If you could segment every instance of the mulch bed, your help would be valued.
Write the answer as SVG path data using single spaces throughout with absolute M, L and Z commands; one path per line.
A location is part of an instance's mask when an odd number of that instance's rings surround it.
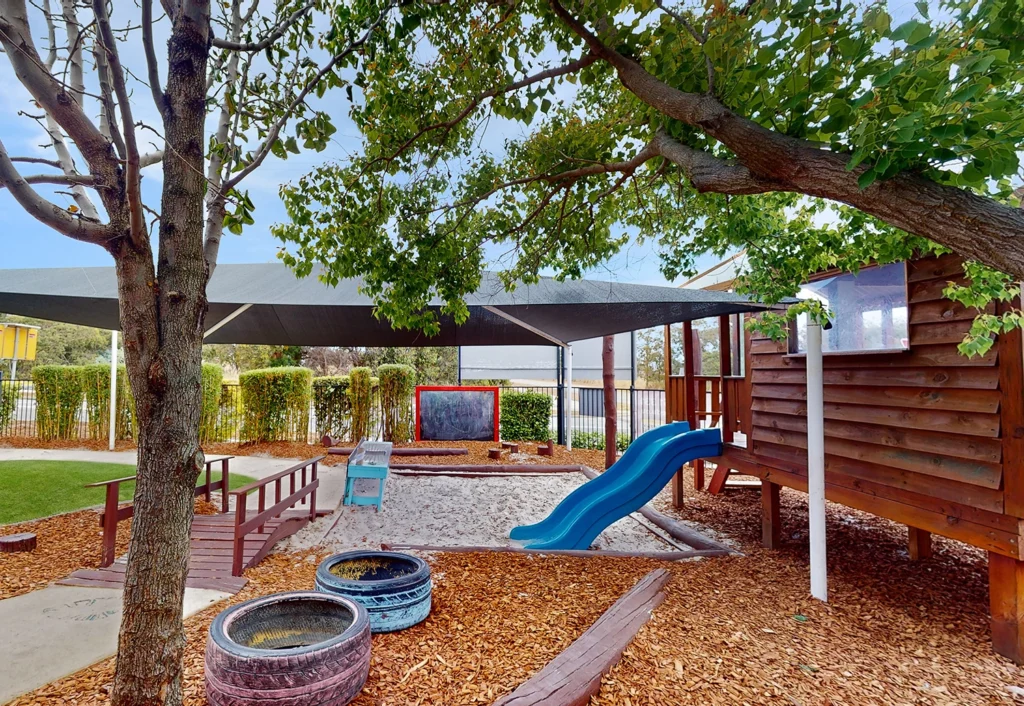
M 37 534 L 37 548 L 31 552 L 0 554 L 0 600 L 43 588 L 51 582 L 64 578 L 79 569 L 100 567 L 102 540 L 102 530 L 99 524 L 97 510 L 88 509 L 38 520 L 8 525 L 0 527 L 0 536 L 25 532 Z M 127 552 L 131 526 L 131 519 L 119 523 L 116 550 L 118 556 Z M 219 508 L 201 499 L 196 499 L 196 514 L 215 514 Z

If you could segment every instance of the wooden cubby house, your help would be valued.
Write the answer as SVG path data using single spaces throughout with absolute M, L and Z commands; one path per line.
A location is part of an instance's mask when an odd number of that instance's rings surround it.
M 827 499 L 907 525 L 910 558 L 927 558 L 933 533 L 971 544 L 988 552 L 992 637 L 996 652 L 1024 664 L 1024 556 L 1020 547 L 1024 524 L 1024 352 L 1020 330 L 1002 336 L 987 355 L 968 359 L 956 350 L 976 313 L 942 297 L 948 281 L 963 281 L 962 258 L 947 254 L 862 270 L 858 276 L 827 271 L 807 284 L 800 295 L 826 298 L 834 315 L 834 328 L 824 333 L 824 416 Z M 695 486 L 719 493 L 731 475 L 739 474 L 761 478 L 763 544 L 775 548 L 780 538 L 778 503 L 780 485 L 806 492 L 806 382 L 801 325 L 793 324 L 788 342 L 778 342 L 745 332 L 737 315 L 718 320 L 718 374 L 701 374 L 702 345 L 692 322 L 666 329 L 666 401 L 668 421 L 687 420 L 694 427 L 721 425 L 725 444 L 723 456 L 694 464 Z M 685 357 L 680 370 L 672 371 L 670 341 L 681 336 Z M 672 485 L 677 506 L 683 504 L 681 476 Z

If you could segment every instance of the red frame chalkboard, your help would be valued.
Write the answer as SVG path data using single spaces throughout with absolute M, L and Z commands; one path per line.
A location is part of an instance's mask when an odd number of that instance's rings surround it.
M 496 386 L 415 386 L 415 435 L 416 441 L 421 441 L 420 391 L 490 391 L 494 393 L 494 406 L 493 410 L 494 420 L 494 442 L 500 441 L 500 427 L 499 404 L 500 388 Z

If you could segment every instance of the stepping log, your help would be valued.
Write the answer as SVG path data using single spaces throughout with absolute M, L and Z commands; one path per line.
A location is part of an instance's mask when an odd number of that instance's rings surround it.
M 537 451 L 538 455 L 545 456 L 553 456 L 554 446 L 554 441 L 549 439 L 546 446 L 544 445 L 538 445 Z
M 671 575 L 663 569 L 657 569 L 644 577 L 599 618 L 586 632 L 530 679 L 525 682 L 511 694 L 496 701 L 493 706 L 585 706 L 593 695 L 600 689 L 602 677 L 619 661 L 623 652 L 639 630 L 648 621 L 652 610 L 662 603 L 665 597 L 662 589 Z
M 519 447 L 518 443 L 510 442 L 502 442 L 503 449 L 508 450 L 510 453 L 515 454 L 519 453 Z
M 488 449 L 488 458 L 494 460 L 500 460 L 502 451 L 501 447 L 497 449 Z
M 30 552 L 35 550 L 37 545 L 37 538 L 35 534 L 31 533 L 19 533 L 0 537 L 0 552 L 5 553 Z

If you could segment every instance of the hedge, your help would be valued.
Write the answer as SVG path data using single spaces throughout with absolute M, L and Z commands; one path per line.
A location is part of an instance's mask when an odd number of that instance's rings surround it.
M 348 392 L 351 408 L 351 429 L 352 441 L 357 442 L 368 437 L 372 428 L 372 398 L 373 384 L 370 367 L 355 367 L 350 370 L 349 374 L 350 382 Z
M 200 443 L 203 444 L 220 441 L 218 426 L 222 393 L 223 371 L 221 365 L 209 363 L 202 363 L 201 382 L 202 390 L 199 433 Z
M 242 374 L 239 378 L 244 415 L 241 433 L 241 442 L 256 442 L 285 440 L 292 441 L 307 441 L 312 370 L 299 367 L 280 367 L 254 370 Z
M 43 365 L 34 367 L 32 371 L 36 398 L 36 416 L 38 435 L 43 440 L 71 439 L 77 436 L 77 416 L 83 400 L 82 368 L 78 366 Z
M 9 425 L 14 415 L 18 398 L 18 388 L 15 382 L 6 381 L 8 382 L 0 382 L 0 434 Z
M 80 367 L 81 380 L 86 406 L 88 429 L 89 439 L 109 439 L 110 401 L 110 364 L 94 364 Z M 117 371 L 117 408 L 115 422 L 116 439 L 133 439 L 136 434 L 136 427 L 134 402 L 125 366 L 119 365 Z
M 500 408 L 501 436 L 503 440 L 514 441 L 545 441 L 550 437 L 549 423 L 553 399 L 545 393 L 528 392 L 507 392 L 501 395 Z
M 379 392 L 383 429 L 383 440 L 394 442 L 407 442 L 411 440 L 413 431 L 413 395 L 416 383 L 416 370 L 412 366 L 397 364 L 383 364 L 378 367 L 377 372 L 379 380 Z
M 572 445 L 574 449 L 600 450 L 604 450 L 605 446 L 605 432 L 592 432 L 572 431 Z M 630 444 L 628 433 L 618 433 L 616 440 L 616 449 L 623 453 Z
M 314 378 L 312 382 L 312 400 L 317 429 L 317 436 L 329 435 L 333 438 L 344 440 L 350 439 L 352 423 L 351 414 L 351 401 L 349 397 L 350 378 L 346 375 L 340 376 L 327 376 Z

